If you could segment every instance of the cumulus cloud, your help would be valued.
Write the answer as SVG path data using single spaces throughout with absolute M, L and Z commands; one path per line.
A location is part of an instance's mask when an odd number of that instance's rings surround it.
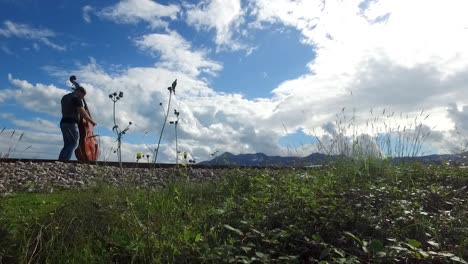
M 452 128 L 444 116 L 445 110 L 442 106 L 453 101 L 460 102 L 468 99 L 463 89 L 468 67 L 466 57 L 468 53 L 464 47 L 468 44 L 468 34 L 463 33 L 464 25 L 468 25 L 468 19 L 461 11 L 467 7 L 466 1 L 452 1 L 450 6 L 443 1 L 390 1 L 386 0 L 374 1 L 298 1 L 278 0 L 272 1 L 261 0 L 250 3 L 250 13 L 257 17 L 254 26 L 267 29 L 271 23 L 295 28 L 302 33 L 302 41 L 310 45 L 316 53 L 315 59 L 309 63 L 310 73 L 293 80 L 285 82 L 272 91 L 279 103 L 279 110 L 283 116 L 291 116 L 303 109 L 321 117 L 332 109 L 336 112 L 343 107 L 354 109 L 358 115 L 362 115 L 374 107 L 385 107 L 395 111 L 415 113 L 422 109 L 440 117 L 443 121 L 435 121 L 444 124 L 438 129 L 445 130 Z M 318 125 L 310 119 L 304 120 L 290 120 L 290 125 L 294 130 L 303 125 L 307 131 Z
M 86 99 L 93 117 L 99 124 L 98 129 L 106 133 L 96 132 L 105 136 L 100 138 L 108 150 L 113 146 L 115 151 L 115 139 L 105 137 L 113 125 L 112 116 L 112 103 L 107 95 L 114 91 L 124 91 L 124 98 L 117 103 L 116 113 L 117 123 L 122 126 L 132 120 L 133 124 L 129 133 L 147 134 L 143 144 L 125 144 L 126 148 L 140 152 L 153 150 L 161 129 L 164 115 L 160 102 L 166 108 L 169 95 L 167 88 L 176 77 L 178 84 L 170 111 L 175 108 L 181 113 L 178 130 L 179 149 L 190 153 L 197 160 L 207 159 L 215 150 L 239 153 L 259 151 L 271 154 L 277 153 L 280 149 L 276 144 L 282 133 L 282 129 L 275 129 L 268 119 L 275 104 L 267 100 L 250 101 L 239 95 L 217 93 L 210 88 L 207 83 L 183 72 L 176 73 L 162 68 L 131 68 L 117 76 L 96 70 L 100 68 L 94 61 L 74 71 L 79 78 L 80 84 L 86 87 L 89 95 Z M 5 94 L 27 108 L 57 116 L 60 112 L 60 97 L 68 91 L 51 85 L 31 84 L 27 81 L 15 79 L 10 75 L 10 81 L 16 88 L 1 91 L 0 95 Z M 160 161 L 173 161 L 175 140 L 175 136 L 173 128 L 166 128 L 161 149 Z M 133 160 L 135 153 L 129 152 L 125 160 Z M 111 153 L 110 158 L 115 158 Z M 56 146 L 58 152 L 60 146 Z
M 56 100 L 61 97 L 67 92 L 53 85 L 47 85 L 39 84 L 33 85 L 27 81 L 18 79 L 14 79 L 12 75 L 8 73 L 8 78 L 11 84 L 15 86 L 20 89 L 6 89 L 0 91 L 0 101 L 3 96 L 4 100 L 13 98 L 23 106 L 28 109 L 33 111 L 45 113 L 57 116 L 61 113 L 56 111 L 60 108 L 60 100 Z
M 313 73 L 323 76 L 339 76 L 346 80 L 348 76 L 363 76 L 368 72 L 362 72 L 363 63 L 373 60 L 406 68 L 412 68 L 422 66 L 433 67 L 440 72 L 438 77 L 442 78 L 455 74 L 468 66 L 465 57 L 467 53 L 464 47 L 468 40 L 468 35 L 463 33 L 463 25 L 468 25 L 468 18 L 461 12 L 468 4 L 463 1 L 454 1 L 451 6 L 442 1 L 393 1 L 383 0 L 369 2 L 368 9 L 363 11 L 359 7 L 360 1 L 329 1 L 321 3 L 309 1 L 278 1 L 256 1 L 254 11 L 258 18 L 256 23 L 279 23 L 296 28 L 301 31 L 305 41 L 316 48 L 317 56 L 314 61 L 309 64 Z M 384 14 L 390 14 L 388 19 L 379 23 L 369 21 L 369 17 L 374 18 Z M 434 19 L 436 17 L 444 19 Z
M 198 50 L 193 50 L 190 43 L 187 41 L 175 31 L 171 31 L 166 34 L 151 34 L 145 35 L 135 41 L 136 44 L 140 49 L 149 51 L 155 55 L 159 55 L 160 62 L 157 65 L 166 69 L 176 71 L 180 71 L 195 77 L 203 73 L 214 75 L 222 69 L 221 63 L 210 60 L 207 55 L 208 51 Z
M 448 109 L 448 115 L 450 119 L 454 122 L 456 129 L 461 130 L 459 131 L 467 135 L 468 137 L 468 105 L 464 105 L 459 109 L 456 104 L 451 104 L 449 108 Z
M 190 25 L 195 27 L 199 30 L 205 29 L 209 30 L 214 29 L 216 32 L 215 42 L 219 49 L 239 50 L 244 49 L 251 49 L 246 45 L 235 39 L 235 33 L 239 34 L 240 26 L 244 21 L 244 11 L 241 5 L 241 0 L 208 0 L 206 1 L 202 1 L 196 5 L 187 5 L 187 13 L 186 22 Z
M 59 126 L 56 122 L 52 122 L 48 120 L 41 118 L 35 118 L 32 120 L 23 120 L 17 119 L 12 122 L 17 126 L 31 130 L 45 132 L 55 132 L 55 133 L 60 130 Z
M 14 119 L 15 115 L 12 113 L 1 113 L 0 115 L 0 119 L 9 120 Z
M 16 129 L 2 129 L 0 135 L 0 157 L 17 158 L 55 159 L 57 159 L 62 143 L 62 136 L 58 134 Z
M 4 89 L 6 90 L 1 90 L 0 93 L 0 102 L 2 103 L 9 99 L 13 97 L 14 91 L 10 89 Z
M 7 20 L 3 22 L 3 26 L 0 29 L 0 37 L 4 37 L 8 38 L 13 37 L 22 38 L 31 40 L 38 41 L 45 45 L 58 50 L 62 51 L 66 50 L 66 48 L 53 42 L 51 39 L 56 37 L 56 33 L 49 29 L 41 28 L 35 28 L 29 25 L 17 23 Z
M 162 18 L 166 18 L 175 19 L 180 11 L 180 7 L 176 5 L 163 5 L 151 0 L 121 0 L 120 2 L 112 6 L 107 7 L 97 12 L 98 16 L 109 19 L 117 23 L 134 24 L 141 21 L 148 23 L 153 28 L 163 28 L 168 26 L 168 22 Z

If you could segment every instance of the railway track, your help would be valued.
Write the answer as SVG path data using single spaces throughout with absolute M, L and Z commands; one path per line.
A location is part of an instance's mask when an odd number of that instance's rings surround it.
M 122 162 L 122 167 L 125 168 L 175 168 L 179 167 L 180 168 L 189 167 L 195 169 L 293 169 L 310 169 L 310 167 L 302 167 L 280 166 L 252 166 L 230 165 L 213 165 L 193 164 L 187 165 L 168 163 L 159 163 L 137 162 Z M 120 167 L 120 163 L 111 161 L 79 161 L 75 160 L 63 161 L 48 159 L 27 159 L 5 158 L 0 158 L 0 168 L 2 163 L 13 163 L 17 162 L 30 163 L 51 163 L 58 162 L 76 164 L 87 164 L 101 166 L 105 166 Z

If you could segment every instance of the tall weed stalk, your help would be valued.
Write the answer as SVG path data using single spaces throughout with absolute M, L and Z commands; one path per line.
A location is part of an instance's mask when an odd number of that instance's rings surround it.
M 169 112 L 172 96 L 173 93 L 175 96 L 175 90 L 177 83 L 177 78 L 172 84 L 171 86 L 167 88 L 169 91 L 169 98 L 167 108 L 167 112 L 164 113 L 164 120 L 160 135 L 159 136 L 159 137 L 156 149 L 155 148 L 153 157 L 154 155 L 153 163 L 156 164 L 160 146 L 161 141 L 162 137 L 165 127 L 169 113 Z M 162 105 L 162 103 L 160 103 L 160 106 L 162 106 L 164 111 L 164 107 Z
M 116 140 L 117 142 L 117 148 L 115 152 L 117 153 L 119 165 L 120 165 L 121 176 L 123 177 L 122 155 L 121 145 L 122 141 L 122 138 L 126 133 L 129 129 L 133 122 L 129 122 L 128 126 L 126 127 L 122 130 L 116 122 L 116 104 L 122 97 L 123 99 L 123 92 L 115 92 L 111 94 L 109 94 L 109 98 L 112 100 L 113 104 L 113 119 L 114 125 L 112 129 L 116 134 L 117 138 Z
M 175 146 L 176 158 L 175 162 L 177 168 L 178 165 L 178 158 L 180 151 L 179 153 L 178 146 L 178 138 L 177 129 L 179 122 L 179 116 L 180 112 L 178 112 L 175 108 L 174 111 L 174 115 L 176 116 L 176 120 L 174 121 L 170 121 L 170 124 L 174 125 L 175 135 Z
M 18 148 L 19 146 L 22 142 L 24 136 L 24 132 L 20 133 L 19 133 L 15 130 L 13 130 L 9 136 L 5 135 L 7 138 L 8 136 L 7 142 L 8 148 L 5 153 L 0 152 L 0 159 L 3 159 L 14 158 L 15 156 L 18 152 Z M 27 146 L 27 147 L 18 153 L 22 154 L 26 151 L 32 147 L 33 146 Z M 5 133 L 6 127 L 4 127 L 0 132 L 0 136 L 1 136 Z
M 366 119 L 359 119 L 354 110 L 351 115 L 347 114 L 344 107 L 336 116 L 335 122 L 326 124 L 322 128 L 328 133 L 321 137 L 315 135 L 319 146 L 319 150 L 335 158 L 338 168 L 347 177 L 351 176 L 352 181 L 365 176 L 369 177 L 373 174 L 378 173 L 380 174 L 385 173 L 385 168 L 390 165 L 393 159 L 399 159 L 412 158 L 421 154 L 423 145 L 433 129 L 426 126 L 422 123 L 431 115 L 425 114 L 423 110 L 413 118 L 406 116 L 406 119 L 401 112 L 398 118 L 394 112 L 388 113 L 385 109 L 377 112 L 372 109 L 370 111 L 370 117 Z

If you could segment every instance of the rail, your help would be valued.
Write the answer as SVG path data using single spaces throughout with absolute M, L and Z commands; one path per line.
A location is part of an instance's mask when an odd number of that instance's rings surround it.
M 215 165 L 193 164 L 186 165 L 169 163 L 159 163 L 137 162 L 122 162 L 122 167 L 125 168 L 188 168 L 187 167 L 195 169 L 272 169 L 276 170 L 281 169 L 305 169 L 318 168 L 322 166 L 295 167 L 291 166 L 257 166 L 235 165 Z M 33 159 L 11 158 L 0 158 L 0 168 L 2 163 L 13 163 L 17 162 L 30 163 L 52 163 L 57 162 L 79 164 L 87 164 L 101 166 L 107 166 L 120 167 L 120 163 L 112 161 L 83 161 L 71 160 L 65 161 L 49 159 Z

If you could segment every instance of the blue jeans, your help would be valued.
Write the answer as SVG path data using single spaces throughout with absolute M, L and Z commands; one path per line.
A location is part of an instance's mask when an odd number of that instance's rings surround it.
M 74 151 L 78 146 L 79 142 L 79 132 L 78 125 L 75 123 L 61 123 L 60 126 L 62 132 L 64 144 L 64 146 L 61 151 L 59 156 L 59 160 L 70 160 Z

